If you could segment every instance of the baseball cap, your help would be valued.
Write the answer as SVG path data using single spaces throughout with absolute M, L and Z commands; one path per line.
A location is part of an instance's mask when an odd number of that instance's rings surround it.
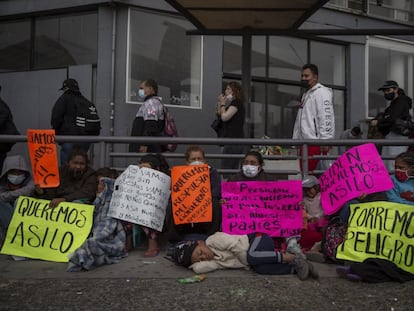
M 392 80 L 389 80 L 384 82 L 383 86 L 382 86 L 377 90 L 379 91 L 391 88 L 397 88 L 399 87 L 397 82 Z
M 67 87 L 68 88 L 72 90 L 79 90 L 78 82 L 74 79 L 66 79 L 65 81 L 64 79 L 62 86 L 59 90 L 62 90 Z
M 318 179 L 315 176 L 311 175 L 307 175 L 309 176 L 305 176 L 302 182 L 302 187 L 305 188 L 310 188 L 314 186 L 319 184 L 319 183 Z

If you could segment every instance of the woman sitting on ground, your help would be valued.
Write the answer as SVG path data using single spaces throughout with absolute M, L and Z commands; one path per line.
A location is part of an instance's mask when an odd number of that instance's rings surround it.
M 75 145 L 70 155 L 68 164 L 67 164 L 60 168 L 59 172 L 60 176 L 60 186 L 53 188 L 42 188 L 37 184 L 35 187 L 35 196 L 42 199 L 51 200 L 49 207 L 54 208 L 64 201 L 91 204 L 94 200 L 96 194 L 97 182 L 95 171 L 88 166 L 88 157 L 86 152 Z

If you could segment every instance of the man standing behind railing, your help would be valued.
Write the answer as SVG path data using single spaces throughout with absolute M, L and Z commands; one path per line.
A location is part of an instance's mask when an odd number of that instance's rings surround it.
M 301 82 L 301 86 L 306 90 L 302 96 L 293 131 L 293 139 L 333 139 L 335 136 L 335 118 L 334 114 L 332 90 L 318 83 L 318 67 L 313 64 L 306 64 L 302 67 Z M 323 154 L 327 154 L 329 146 L 308 146 L 308 156 Z M 308 160 L 308 167 L 309 171 L 315 170 L 319 160 Z M 302 154 L 301 148 L 299 153 Z

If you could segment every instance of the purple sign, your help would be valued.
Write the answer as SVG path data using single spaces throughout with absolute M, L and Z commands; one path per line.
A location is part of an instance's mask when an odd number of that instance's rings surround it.
M 358 197 L 363 193 L 367 194 L 384 191 L 393 188 L 393 184 L 388 172 L 374 144 L 370 143 L 354 147 L 349 150 L 339 157 L 319 179 L 321 190 L 321 203 L 324 210 L 325 214 L 330 215 L 336 212 L 348 201 Z
M 225 201 L 222 205 L 222 231 L 231 234 L 246 234 L 256 232 L 265 233 L 274 237 L 286 237 L 299 234 L 302 227 L 302 208 L 300 204 L 302 200 L 302 192 L 301 181 L 277 181 L 273 182 L 226 182 L 222 183 L 222 196 Z

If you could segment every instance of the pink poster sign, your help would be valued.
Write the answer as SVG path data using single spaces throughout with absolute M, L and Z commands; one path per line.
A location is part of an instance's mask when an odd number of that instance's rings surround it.
M 299 234 L 302 227 L 302 208 L 300 204 L 302 200 L 302 192 L 301 181 L 277 181 L 273 182 L 226 182 L 222 183 L 222 198 L 226 201 L 222 205 L 222 231 L 231 234 L 246 234 L 256 232 L 265 233 L 274 237 L 286 237 Z
M 340 156 L 319 179 L 321 191 L 321 203 L 324 210 L 325 214 L 330 215 L 336 212 L 348 201 L 358 197 L 363 193 L 368 194 L 388 190 L 394 187 L 389 174 L 374 144 L 370 143 L 357 146 L 352 148 Z

